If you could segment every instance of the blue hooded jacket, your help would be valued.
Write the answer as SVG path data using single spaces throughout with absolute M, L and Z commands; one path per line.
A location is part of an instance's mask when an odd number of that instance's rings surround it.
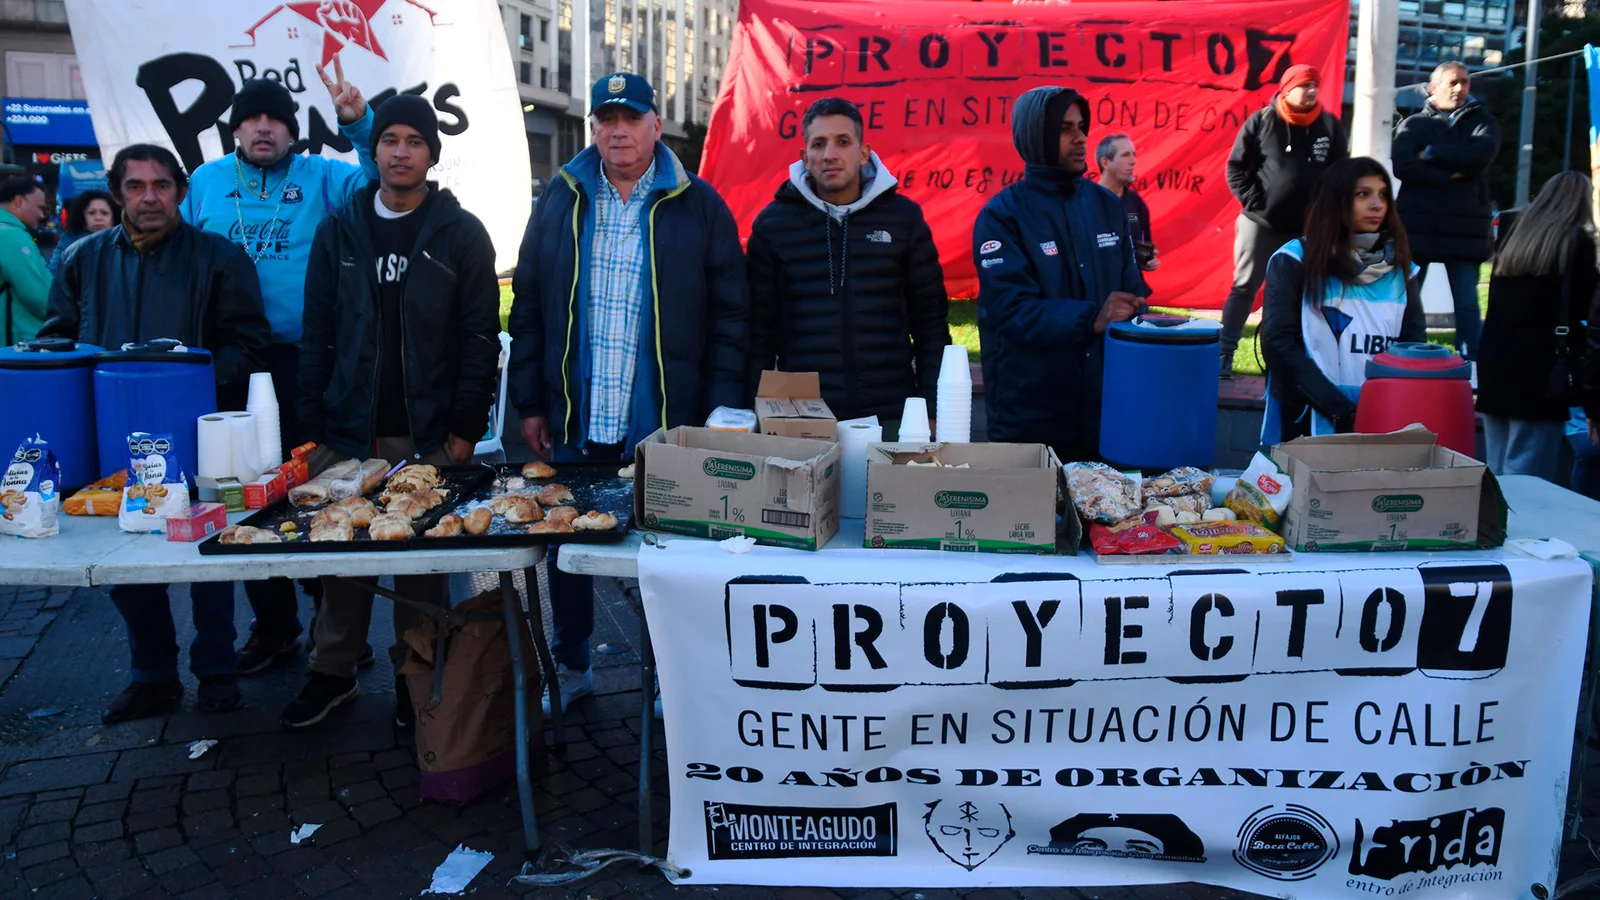
M 654 183 L 635 187 L 649 193 L 643 211 L 645 244 L 640 345 L 625 454 L 659 428 L 701 424 L 716 406 L 743 407 L 751 306 L 736 222 L 725 203 L 710 185 L 687 171 L 665 144 L 656 144 Z M 513 339 L 509 376 L 510 399 L 522 418 L 547 417 L 553 442 L 581 450 L 587 442 L 588 402 L 591 373 L 588 320 L 595 196 L 603 176 L 599 151 L 591 146 L 567 163 L 533 207 L 513 279 L 514 299 L 507 328 Z
M 1145 295 L 1120 198 L 1107 189 L 1047 162 L 1046 139 L 1045 109 L 1052 96 L 1068 91 L 1087 117 L 1087 105 L 1068 88 L 1043 87 L 1023 93 L 1013 108 L 1013 142 L 1026 165 L 1024 177 L 986 202 L 973 228 L 973 254 L 979 278 L 978 317 L 990 440 L 1047 443 L 1067 460 L 1098 459 L 1103 354 L 1103 340 L 1093 325 L 1107 296 L 1114 291 Z
M 304 154 L 292 154 L 265 170 L 249 164 L 236 152 L 198 166 L 192 174 L 181 212 L 184 219 L 199 228 L 222 236 L 242 247 L 255 263 L 273 344 L 299 343 L 301 338 L 306 274 L 312 243 L 318 226 L 378 175 L 369 140 L 374 115 L 370 105 L 361 121 L 339 129 L 354 145 L 361 165 Z M 258 183 L 271 189 L 268 198 L 261 200 Z M 240 191 L 240 173 L 247 189 Z

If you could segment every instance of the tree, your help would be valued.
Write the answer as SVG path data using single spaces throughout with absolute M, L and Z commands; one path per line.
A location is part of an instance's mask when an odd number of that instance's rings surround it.
M 1536 194 L 1540 186 L 1562 168 L 1569 88 L 1575 92 L 1570 168 L 1589 172 L 1588 129 L 1588 81 L 1581 57 L 1573 70 L 1566 58 L 1539 63 L 1530 192 Z M 1491 191 L 1499 208 L 1509 208 L 1514 204 L 1524 78 L 1523 69 L 1517 68 L 1500 77 L 1484 76 L 1482 85 L 1474 83 L 1474 92 L 1499 119 L 1502 137 L 1500 150 L 1490 174 Z M 1541 21 L 1539 56 L 1546 57 L 1581 49 L 1587 43 L 1600 45 L 1600 17 L 1569 18 L 1556 13 L 1567 5 L 1546 3 L 1547 14 Z M 1525 46 L 1506 53 L 1505 64 L 1521 63 L 1526 59 Z M 1575 72 L 1575 79 L 1569 83 L 1568 72 Z

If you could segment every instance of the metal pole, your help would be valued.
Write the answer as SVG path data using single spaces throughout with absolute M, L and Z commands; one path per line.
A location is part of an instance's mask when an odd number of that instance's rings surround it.
M 1523 207 L 1528 203 L 1530 195 L 1537 83 L 1537 65 L 1528 65 L 1525 69 L 1525 81 L 1522 110 L 1515 199 L 1516 206 Z M 1541 0 L 1528 0 L 1527 32 L 1524 41 L 1526 59 L 1538 60 Z
M 571 31 L 573 74 L 569 87 L 582 106 L 587 106 L 589 88 L 593 80 L 592 65 L 592 38 L 593 26 L 590 0 L 572 0 L 573 6 Z M 587 122 L 580 119 L 579 129 L 582 135 L 582 146 L 588 147 L 593 139 Z
M 675 118 L 679 122 L 687 125 L 685 87 L 688 82 L 685 72 L 685 45 L 688 34 L 688 26 L 685 20 L 685 0 L 675 0 L 676 33 L 675 52 Z
M 1354 156 L 1369 156 L 1389 168 L 1393 117 L 1395 108 L 1395 62 L 1398 39 L 1398 0 L 1361 0 L 1358 15 L 1358 43 L 1354 109 L 1352 119 L 1350 152 Z
M 1564 146 L 1562 171 L 1571 169 L 1572 131 L 1573 127 L 1575 96 L 1576 68 L 1577 58 L 1572 56 L 1569 60 L 1568 99 L 1564 137 Z

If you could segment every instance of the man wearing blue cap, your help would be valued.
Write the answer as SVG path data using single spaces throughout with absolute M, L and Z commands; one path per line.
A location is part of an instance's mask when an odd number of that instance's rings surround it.
M 700 424 L 719 405 L 742 407 L 750 310 L 744 263 L 735 222 L 725 203 L 708 184 L 690 173 L 660 140 L 662 127 L 653 89 L 643 76 L 618 72 L 598 79 L 591 92 L 592 145 L 564 166 L 532 210 L 513 280 L 514 300 L 508 325 L 513 341 L 509 393 L 522 418 L 523 437 L 537 455 L 557 461 L 631 459 L 635 445 L 661 428 Z M 550 578 L 555 635 L 554 646 L 564 704 L 592 690 L 588 643 L 593 629 L 593 579 L 552 570 Z
M 310 249 L 318 225 L 379 176 L 370 149 L 373 114 L 360 90 L 347 81 L 337 55 L 332 76 L 321 66 L 317 67 L 344 136 L 355 146 L 361 165 L 291 152 L 300 136 L 294 97 L 282 83 L 267 79 L 246 80 L 235 94 L 228 121 L 236 143 L 236 152 L 196 167 L 182 209 L 183 219 L 203 230 L 222 235 L 243 248 L 255 265 L 272 334 L 263 369 L 272 375 L 279 407 L 284 455 L 306 439 L 296 414 L 304 293 Z M 250 637 L 237 656 L 240 675 L 256 674 L 295 654 L 301 629 L 293 584 L 286 578 L 246 583 L 246 594 L 255 617 Z

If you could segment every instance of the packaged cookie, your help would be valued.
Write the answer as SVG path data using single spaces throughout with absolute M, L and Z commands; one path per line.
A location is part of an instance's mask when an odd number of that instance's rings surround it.
M 59 492 L 60 467 L 47 442 L 39 435 L 23 441 L 18 447 L 0 483 L 0 533 L 32 538 L 50 537 L 59 533 L 59 513 L 61 500 Z
M 186 516 L 190 503 L 185 474 L 181 471 L 171 435 L 136 432 L 128 437 L 129 463 L 127 484 L 124 488 L 118 517 L 121 530 L 138 533 L 159 533 L 164 531 L 166 518 Z

